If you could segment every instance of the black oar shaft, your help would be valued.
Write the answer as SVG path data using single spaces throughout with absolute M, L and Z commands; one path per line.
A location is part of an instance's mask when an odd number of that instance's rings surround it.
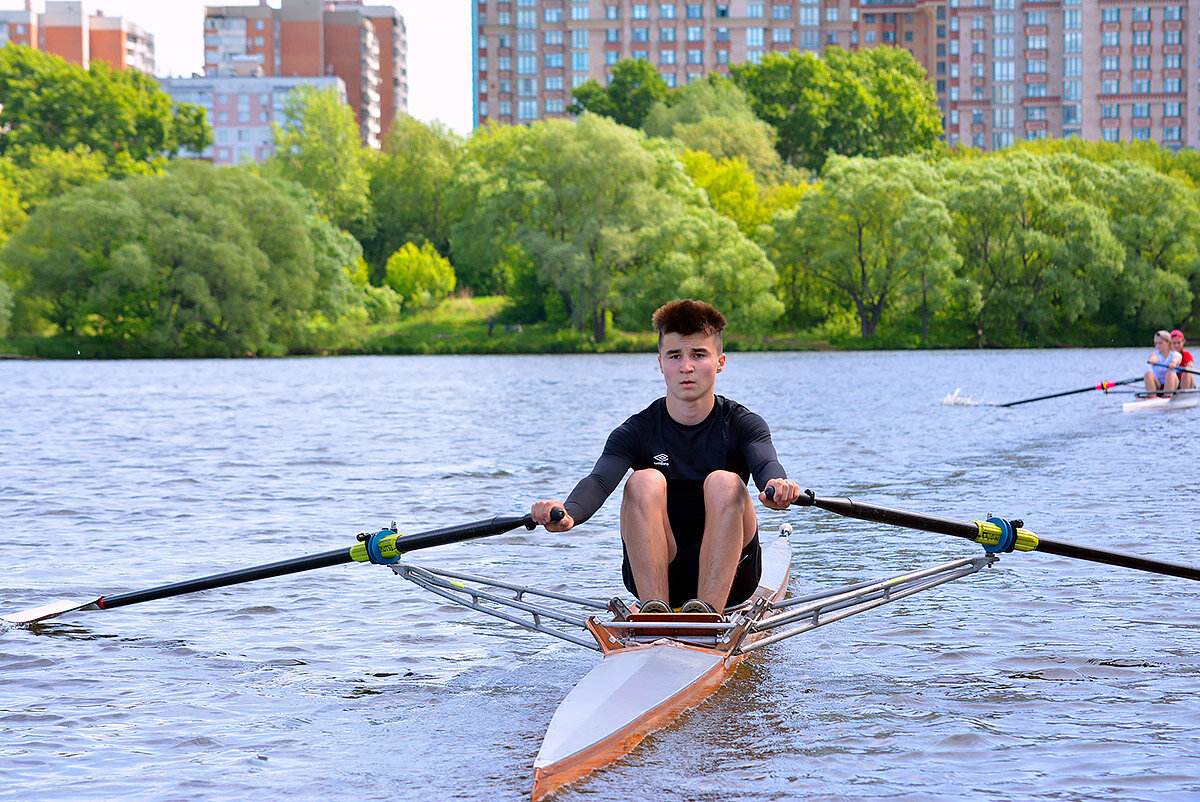
M 336 550 L 228 572 L 101 598 L 96 604 L 103 609 L 107 609 L 289 574 L 346 563 L 353 561 L 350 547 Z M 503 533 L 522 526 L 532 527 L 532 520 L 529 516 L 515 517 L 496 517 L 482 521 L 399 537 L 396 541 L 396 548 L 401 553 Z
M 107 609 L 242 583 L 346 563 L 352 561 L 348 547 L 337 550 L 224 573 L 101 598 L 96 604 L 103 609 Z
M 979 528 L 972 522 L 967 522 L 855 501 L 845 497 L 825 498 L 804 494 L 796 504 L 803 506 L 815 506 L 843 516 L 965 538 L 974 541 L 979 535 Z M 1152 559 L 1061 541 L 1049 540 L 1037 535 L 1037 544 L 1034 550 L 1050 554 L 1200 581 L 1200 568 Z
M 1081 388 L 1016 401 L 1002 404 L 994 405 L 1000 407 L 1010 407 L 1037 401 L 1050 399 L 1096 390 L 1105 389 L 1116 386 L 1128 384 L 1142 380 L 1143 377 L 1135 377 L 1129 379 L 1111 382 L 1103 382 L 1099 384 Z

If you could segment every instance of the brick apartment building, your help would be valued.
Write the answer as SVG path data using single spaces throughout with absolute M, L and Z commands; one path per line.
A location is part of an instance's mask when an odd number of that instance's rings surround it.
M 703 0 L 699 2 L 633 2 L 629 0 L 478 0 L 473 6 L 475 124 L 490 120 L 516 124 L 565 115 L 572 89 L 592 77 L 604 84 L 617 59 L 644 58 L 656 66 L 671 87 L 713 72 L 727 75 L 731 64 L 760 61 L 767 51 L 815 51 L 834 44 L 849 50 L 886 45 L 909 49 L 935 87 L 949 143 L 996 149 L 1022 139 L 1075 136 L 1104 141 L 1153 140 L 1167 147 L 1200 146 L 1200 83 L 1187 77 L 1189 65 L 1197 65 L 1200 8 L 1182 0 L 924 0 L 902 2 L 875 0 Z
M 355 111 L 364 144 L 378 148 L 396 114 L 407 113 L 408 98 L 406 33 L 403 18 L 394 7 L 365 5 L 359 0 L 281 0 L 280 8 L 272 8 L 263 0 L 256 6 L 207 6 L 204 25 L 205 75 L 211 78 L 241 76 L 293 77 L 310 76 L 336 76 L 344 82 L 347 101 Z
M 100 12 L 89 15 L 80 0 L 46 0 L 44 13 L 32 11 L 32 3 L 27 0 L 22 10 L 0 10 L 0 46 L 12 42 L 54 54 L 72 63 L 86 67 L 93 61 L 105 61 L 120 71 L 131 67 L 153 75 L 155 68 L 154 38 L 143 29 L 121 17 L 109 17 Z

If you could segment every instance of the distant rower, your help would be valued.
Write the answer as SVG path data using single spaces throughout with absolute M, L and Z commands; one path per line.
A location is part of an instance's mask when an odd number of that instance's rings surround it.
M 1192 355 L 1184 349 L 1185 341 L 1184 335 L 1181 330 L 1177 329 L 1170 332 L 1171 342 L 1171 350 L 1181 354 L 1182 359 L 1175 371 L 1178 379 L 1178 385 L 1180 389 L 1195 389 L 1195 374 L 1186 371 L 1194 369 L 1194 363 Z
M 1179 387 L 1179 378 L 1174 368 L 1180 364 L 1183 355 L 1171 348 L 1171 334 L 1165 330 L 1160 330 L 1154 334 L 1155 351 L 1149 356 L 1148 361 L 1151 367 L 1145 374 L 1145 385 L 1149 398 L 1155 398 L 1160 392 L 1165 396 L 1173 393 Z

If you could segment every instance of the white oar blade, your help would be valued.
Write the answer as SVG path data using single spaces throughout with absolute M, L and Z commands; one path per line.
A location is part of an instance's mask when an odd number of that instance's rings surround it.
M 99 598 L 82 602 L 75 600 L 61 600 L 27 610 L 1 616 L 0 620 L 11 623 L 20 624 L 27 624 L 58 616 L 72 611 L 90 608 L 96 609 Z

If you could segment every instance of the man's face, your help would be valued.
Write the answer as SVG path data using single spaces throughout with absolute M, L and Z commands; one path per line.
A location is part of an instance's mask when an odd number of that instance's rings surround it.
M 716 375 L 724 368 L 725 356 L 721 351 L 717 335 L 692 334 L 686 336 L 675 333 L 664 334 L 659 347 L 659 364 L 665 378 L 668 394 L 681 401 L 690 402 L 702 399 L 713 392 Z

